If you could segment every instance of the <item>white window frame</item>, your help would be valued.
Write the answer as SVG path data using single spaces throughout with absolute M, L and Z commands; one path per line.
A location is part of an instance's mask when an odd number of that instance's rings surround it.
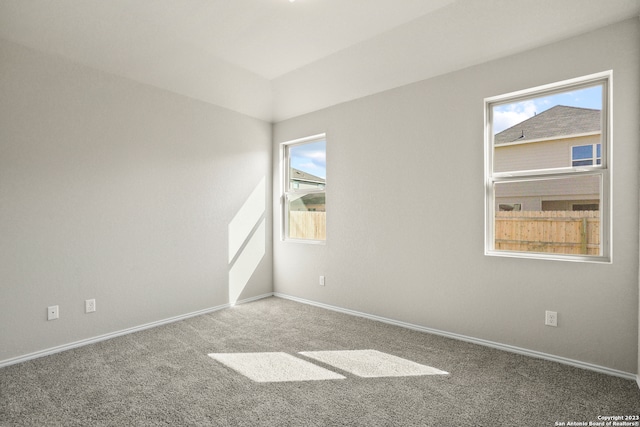
M 324 189 L 295 189 L 289 188 L 290 175 L 288 148 L 292 146 L 301 145 L 318 141 L 326 140 L 326 134 L 322 133 L 281 143 L 280 148 L 281 194 L 281 240 L 285 242 L 303 243 L 310 244 L 318 244 L 322 245 L 326 244 L 326 240 L 308 239 L 298 239 L 289 237 L 289 213 L 287 200 L 290 195 L 296 195 L 300 196 L 308 194 L 321 193 L 325 193 L 326 200 L 327 187 L 326 178 Z M 325 205 L 325 213 L 326 211 L 326 203 Z
M 484 99 L 485 130 L 485 256 L 495 256 L 581 262 L 612 263 L 613 250 L 611 241 L 612 231 L 612 125 L 612 86 L 613 72 L 610 70 L 603 72 L 488 98 Z M 522 171 L 493 172 L 494 138 L 492 126 L 494 106 L 511 103 L 601 84 L 603 89 L 602 100 L 601 158 L 601 164 L 597 165 Z M 495 249 L 495 214 L 496 206 L 494 190 L 495 184 L 502 183 L 585 176 L 586 175 L 595 175 L 600 177 L 601 186 L 600 191 L 601 198 L 600 213 L 600 255 L 582 255 L 509 251 Z

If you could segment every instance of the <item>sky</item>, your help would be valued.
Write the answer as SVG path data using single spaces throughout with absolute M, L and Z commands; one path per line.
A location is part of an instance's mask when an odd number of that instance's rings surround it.
M 582 89 L 569 91 L 542 97 L 529 99 L 524 101 L 514 103 L 495 106 L 493 110 L 493 130 L 495 134 L 525 120 L 550 108 L 557 105 L 561 105 L 595 109 L 602 109 L 602 86 L 595 86 Z
M 326 143 L 325 139 L 320 141 L 293 146 L 289 149 L 291 165 L 292 167 L 319 177 L 326 179 Z

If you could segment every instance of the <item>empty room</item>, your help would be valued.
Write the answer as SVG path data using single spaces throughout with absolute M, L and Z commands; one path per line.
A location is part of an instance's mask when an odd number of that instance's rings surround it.
M 640 426 L 640 0 L 0 0 L 0 426 Z

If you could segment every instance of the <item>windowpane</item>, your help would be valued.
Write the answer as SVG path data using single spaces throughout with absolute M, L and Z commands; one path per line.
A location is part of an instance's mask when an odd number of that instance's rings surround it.
M 567 254 L 600 255 L 600 235 L 601 177 L 596 175 L 574 177 L 502 182 L 494 184 L 496 205 L 501 206 L 500 200 L 517 197 L 523 200 L 523 211 L 496 209 L 494 222 L 495 249 L 505 251 Z
M 284 145 L 285 160 L 284 165 L 285 185 L 283 210 L 284 238 L 300 241 L 326 241 L 326 141 L 322 135 L 318 138 L 310 139 L 306 142 L 294 142 Z
M 510 103 L 494 105 L 491 112 L 493 135 L 493 172 L 508 172 L 551 169 L 590 165 L 595 163 L 571 164 L 575 160 L 593 159 L 593 145 L 601 143 L 603 85 L 600 84 L 588 87 L 563 91 Z M 572 158 L 568 159 L 568 152 L 572 152 Z
M 574 161 L 572 162 L 572 166 L 589 166 L 593 165 L 593 161 L 590 159 L 591 160 Z
M 321 193 L 314 193 L 299 197 L 292 196 L 288 201 L 289 234 L 289 238 L 294 239 L 317 240 L 326 240 L 326 222 L 325 199 L 325 192 Z
M 297 145 L 292 145 L 288 147 L 289 171 L 289 189 L 324 189 L 326 177 L 326 142 L 323 140 Z
M 511 204 L 503 203 L 499 203 L 498 206 L 498 210 L 501 211 L 521 211 L 523 206 L 519 203 L 509 203 Z
M 305 212 L 309 211 L 318 212 L 325 212 L 325 192 L 319 192 L 317 193 L 313 193 L 302 195 L 295 194 L 291 194 L 288 196 L 289 204 L 289 211 L 294 211 Z
M 591 145 L 585 145 L 581 146 L 576 146 L 572 147 L 572 157 L 574 160 L 587 159 L 592 159 L 593 155 L 593 146 Z

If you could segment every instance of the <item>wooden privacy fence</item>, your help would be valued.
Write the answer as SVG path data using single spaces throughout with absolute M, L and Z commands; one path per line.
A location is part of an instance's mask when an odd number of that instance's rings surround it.
M 308 211 L 289 211 L 289 238 L 296 239 L 326 240 L 326 212 Z
M 495 213 L 495 250 L 574 254 L 599 255 L 600 251 L 600 211 L 523 211 L 517 212 L 511 211 L 505 212 L 501 211 Z

